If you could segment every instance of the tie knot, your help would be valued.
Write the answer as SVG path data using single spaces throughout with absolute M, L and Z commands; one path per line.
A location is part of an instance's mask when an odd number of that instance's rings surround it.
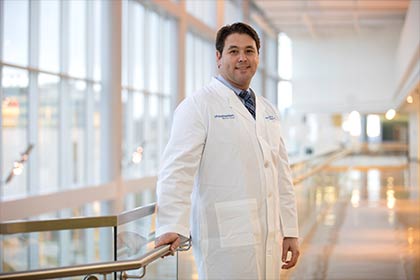
M 251 95 L 250 94 L 248 90 L 242 90 L 239 95 L 242 99 L 246 100 L 250 98 Z

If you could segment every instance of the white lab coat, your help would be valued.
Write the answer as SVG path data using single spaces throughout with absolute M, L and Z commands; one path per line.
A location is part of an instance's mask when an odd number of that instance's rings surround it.
M 194 254 L 200 279 L 279 279 L 281 263 L 281 241 L 283 236 L 298 237 L 297 215 L 295 196 L 285 147 L 281 137 L 278 112 L 264 97 L 256 96 L 256 121 L 251 115 L 234 92 L 215 78 L 211 83 L 192 96 L 185 99 L 176 109 L 170 139 L 164 153 L 158 178 L 157 191 L 157 236 L 169 232 L 176 232 L 187 237 L 191 234 Z

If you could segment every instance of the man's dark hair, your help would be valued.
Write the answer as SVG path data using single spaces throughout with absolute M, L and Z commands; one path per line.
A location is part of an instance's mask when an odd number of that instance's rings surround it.
M 216 39 L 216 50 L 221 54 L 222 54 L 224 47 L 226 38 L 230 35 L 236 33 L 242 34 L 246 34 L 248 35 L 255 41 L 258 53 L 259 53 L 260 45 L 260 40 L 258 35 L 256 31 L 249 25 L 241 22 L 237 22 L 230 25 L 226 25 L 224 26 L 218 31 Z

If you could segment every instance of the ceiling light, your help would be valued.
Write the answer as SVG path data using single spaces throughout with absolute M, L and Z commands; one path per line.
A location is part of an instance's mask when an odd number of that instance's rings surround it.
M 407 103 L 412 104 L 413 102 L 413 98 L 410 94 L 406 99 Z
M 385 116 L 387 120 L 391 120 L 395 117 L 396 113 L 397 112 L 393 109 L 389 109 L 386 113 Z

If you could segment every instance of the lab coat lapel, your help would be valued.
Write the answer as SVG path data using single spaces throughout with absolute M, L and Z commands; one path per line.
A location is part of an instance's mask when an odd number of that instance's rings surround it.
M 227 99 L 228 105 L 232 108 L 234 112 L 242 116 L 248 120 L 253 121 L 254 121 L 253 117 L 252 116 L 236 94 L 230 89 L 227 87 L 225 85 L 215 78 L 213 78 L 213 85 L 217 92 L 222 96 Z
M 261 133 L 259 132 L 263 131 L 265 122 L 264 123 L 265 118 L 267 115 L 266 109 L 262 102 L 262 97 L 255 95 L 256 99 L 256 121 L 257 133 Z
M 253 121 L 254 121 L 253 117 L 245 106 L 234 92 L 230 90 L 229 101 L 229 106 L 236 112 L 241 115 L 248 120 Z

